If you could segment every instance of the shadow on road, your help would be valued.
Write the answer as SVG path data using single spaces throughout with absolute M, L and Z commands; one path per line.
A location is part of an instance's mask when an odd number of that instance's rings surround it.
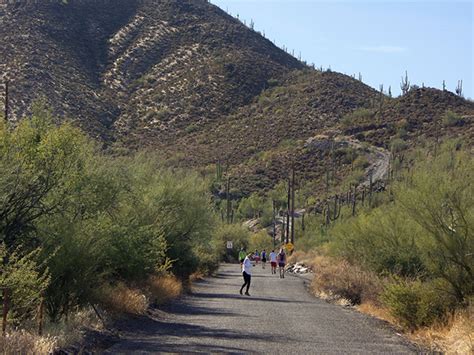
M 126 347 L 117 352 L 112 353 L 127 353 L 135 351 L 156 353 L 157 352 L 163 353 L 184 354 L 207 354 L 212 353 L 235 354 L 249 353 L 248 349 L 234 347 L 215 345 L 198 343 L 178 344 L 174 343 L 171 341 L 157 344 L 156 342 L 148 341 L 133 340 L 128 342 Z M 195 350 L 199 348 L 199 351 Z
M 254 301 L 270 302 L 281 303 L 302 304 L 311 302 L 299 301 L 285 299 L 273 298 L 266 298 L 249 296 L 244 296 L 237 294 L 213 293 L 204 293 L 200 292 L 192 295 L 191 297 L 199 298 L 212 299 L 220 298 L 223 299 L 236 299 L 243 300 L 248 299 Z

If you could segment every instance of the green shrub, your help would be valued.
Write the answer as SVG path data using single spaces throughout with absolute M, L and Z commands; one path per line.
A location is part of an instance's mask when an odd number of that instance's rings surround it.
M 217 250 L 219 251 L 219 255 L 221 259 L 231 261 L 238 259 L 238 254 L 241 248 L 248 250 L 249 246 L 250 238 L 251 234 L 249 230 L 239 224 L 222 224 L 215 232 L 215 242 L 217 245 Z M 226 247 L 227 241 L 233 241 L 233 249 L 229 251 Z M 233 259 L 231 260 L 227 259 L 230 257 Z
M 406 216 L 405 221 L 417 224 L 419 231 L 416 240 L 424 265 L 433 277 L 445 279 L 451 285 L 459 302 L 463 302 L 474 294 L 474 257 L 474 192 L 474 185 L 471 180 L 474 175 L 474 159 L 469 153 L 461 151 L 456 152 L 456 147 L 445 145 L 437 157 L 420 161 L 409 180 L 399 184 L 395 190 L 395 198 L 400 209 Z
M 188 134 L 194 133 L 194 132 L 198 131 L 198 126 L 195 124 L 193 123 L 189 125 L 185 128 L 185 132 Z
M 16 325 L 20 321 L 33 317 L 40 302 L 40 300 L 50 281 L 49 272 L 37 264 L 36 259 L 39 251 L 37 250 L 22 256 L 18 251 L 12 252 L 8 252 L 4 244 L 0 244 L 0 288 L 7 288 L 10 292 L 11 314 Z
M 464 126 L 465 122 L 464 118 L 460 115 L 448 109 L 442 117 L 442 122 L 445 127 Z
M 371 270 L 383 275 L 394 274 L 405 276 L 416 276 L 425 269 L 419 254 L 420 252 L 413 237 L 419 233 L 419 227 L 413 222 L 406 219 L 405 215 L 394 206 L 389 207 L 384 206 L 368 213 L 359 215 L 356 219 L 351 219 L 336 225 L 330 232 L 333 237 L 332 249 L 337 254 L 355 263 L 361 264 Z
M 349 126 L 355 123 L 359 122 L 364 122 L 373 118 L 375 114 L 375 111 L 370 109 L 363 108 L 359 108 L 346 115 L 342 118 L 342 122 L 345 126 Z
M 399 321 L 401 325 L 409 329 L 413 330 L 423 326 L 428 326 L 432 324 L 436 321 L 442 320 L 453 307 L 456 302 L 451 295 L 439 288 L 439 280 L 433 282 L 425 283 L 418 280 L 414 281 L 409 281 L 399 280 L 387 285 L 381 296 L 381 300 L 389 309 L 392 315 Z
M 268 80 L 268 83 L 269 87 L 274 87 L 279 85 L 279 80 L 277 79 L 272 78 Z
M 265 198 L 261 196 L 257 193 L 253 193 L 247 198 L 243 198 L 240 202 L 237 211 L 239 218 L 244 219 L 256 218 L 260 217 L 265 209 L 266 202 Z
M 396 138 L 392 140 L 390 146 L 392 152 L 394 153 L 398 153 L 407 149 L 408 147 L 408 146 L 407 142 L 400 138 Z
M 208 183 L 192 171 L 166 170 L 158 158 L 150 153 L 116 158 L 105 156 L 83 132 L 67 123 L 57 126 L 48 110 L 35 110 L 32 118 L 23 120 L 14 128 L 6 127 L 4 121 L 0 122 L 0 228 L 1 257 L 9 260 L 1 269 L 0 282 L 12 284 L 11 280 L 23 279 L 16 283 L 26 298 L 37 297 L 45 290 L 47 309 L 50 317 L 56 321 L 73 309 L 95 301 L 95 290 L 118 281 L 140 282 L 167 270 L 184 279 L 200 268 L 208 270 L 215 268 L 220 253 L 214 238 L 215 218 L 211 207 Z M 27 308 L 20 317 L 29 317 Z M 46 282 L 46 271 L 50 273 L 50 281 Z M 23 297 L 18 292 L 15 297 L 20 301 Z
M 355 159 L 355 160 L 353 164 L 355 169 L 365 169 L 370 166 L 370 164 L 366 156 L 360 155 Z
M 271 237 L 266 231 L 267 230 L 263 230 L 258 233 L 251 235 L 251 236 L 249 240 L 249 245 L 248 250 L 250 251 L 248 252 L 257 250 L 260 252 L 264 249 L 268 252 L 273 249 L 274 249 L 273 245 L 273 241 Z

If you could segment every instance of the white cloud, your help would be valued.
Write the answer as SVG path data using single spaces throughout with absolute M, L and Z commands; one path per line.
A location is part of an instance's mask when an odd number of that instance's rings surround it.
M 407 48 L 398 46 L 382 45 L 378 45 L 380 46 L 367 46 L 359 47 L 358 49 L 362 51 L 370 52 L 385 53 L 402 53 L 407 51 Z

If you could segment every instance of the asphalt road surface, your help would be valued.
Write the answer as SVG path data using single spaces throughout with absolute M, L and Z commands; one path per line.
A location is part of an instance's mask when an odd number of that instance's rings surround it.
M 193 294 L 185 297 L 160 310 L 154 310 L 146 317 L 141 317 L 123 322 L 119 329 L 122 340 L 106 351 L 110 354 L 125 353 L 230 353 L 314 354 L 404 354 L 418 352 L 415 348 L 382 322 L 358 313 L 353 310 L 330 304 L 309 294 L 301 278 L 290 275 L 281 280 L 278 275 L 272 275 L 269 266 L 263 271 L 259 265 L 253 268 L 252 283 L 249 297 L 239 295 L 239 289 L 243 281 L 239 265 L 222 265 L 217 276 L 196 283 L 193 288 Z

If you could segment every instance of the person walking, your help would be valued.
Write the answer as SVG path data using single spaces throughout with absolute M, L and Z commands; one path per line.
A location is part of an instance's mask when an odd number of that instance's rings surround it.
M 239 253 L 239 259 L 241 266 L 246 256 L 246 252 L 244 248 L 242 247 Z
M 243 294 L 243 290 L 246 286 L 246 290 L 245 295 L 250 296 L 249 291 L 249 289 L 251 282 L 252 264 L 250 258 L 252 255 L 250 252 L 245 258 L 242 264 L 242 274 L 244 279 L 244 283 L 241 288 L 240 291 L 241 296 Z
M 276 274 L 277 262 L 277 255 L 273 249 L 269 255 L 270 259 L 271 269 L 272 274 Z
M 262 265 L 262 269 L 265 269 L 267 258 L 266 250 L 264 248 L 261 253 L 261 259 Z
M 279 268 L 280 278 L 284 278 L 286 261 L 286 255 L 283 248 L 281 248 L 279 253 L 278 256 L 278 264 Z

